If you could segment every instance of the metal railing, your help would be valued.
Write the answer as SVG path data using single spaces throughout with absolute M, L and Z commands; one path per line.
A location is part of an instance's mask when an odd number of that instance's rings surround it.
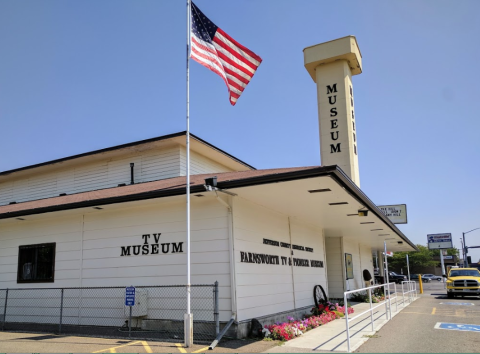
M 369 302 L 370 306 L 369 309 L 358 314 L 353 317 L 349 318 L 347 307 L 345 311 L 346 328 L 348 352 L 351 352 L 350 341 L 350 323 L 353 321 L 358 319 L 368 313 L 370 313 L 370 321 L 372 333 L 374 330 L 374 310 L 385 305 L 385 316 L 386 322 L 392 318 L 392 299 L 395 306 L 395 311 L 398 312 L 398 307 L 399 299 L 396 287 L 396 283 L 389 283 L 387 284 L 376 285 L 360 289 L 344 292 L 344 303 L 346 307 L 347 305 L 348 295 L 355 293 L 360 293 L 365 291 L 368 295 Z M 373 306 L 374 303 L 372 297 L 375 296 L 374 291 L 376 289 L 383 289 L 384 300 L 375 304 L 378 305 Z M 411 285 L 407 285 L 409 288 L 404 293 L 403 287 L 403 283 L 413 283 L 411 282 L 402 282 L 402 296 L 403 300 L 402 303 L 405 308 L 405 295 L 410 296 L 415 289 Z M 391 292 L 391 288 L 393 285 L 393 292 Z M 413 300 L 412 297 L 410 302 Z
M 416 281 L 402 281 L 401 286 L 402 284 L 402 295 L 403 301 L 404 307 L 407 300 L 409 304 L 417 297 Z
M 124 337 L 140 337 L 182 341 L 184 336 L 184 314 L 186 310 L 186 285 L 173 285 L 171 286 L 136 286 L 136 295 L 141 303 L 133 306 L 133 316 L 130 322 L 130 308 L 125 305 L 125 287 L 88 287 L 66 288 L 34 288 L 0 289 L 0 325 L 2 330 L 31 330 L 44 332 L 104 335 Z M 212 341 L 219 332 L 219 294 L 218 281 L 214 284 L 191 285 L 191 306 L 194 322 L 193 330 L 195 341 Z

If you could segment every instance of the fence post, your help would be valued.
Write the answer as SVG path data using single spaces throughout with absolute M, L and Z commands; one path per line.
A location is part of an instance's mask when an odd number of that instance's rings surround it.
M 388 322 L 388 304 L 387 297 L 386 284 L 383 285 L 384 295 L 385 307 L 386 315 L 386 319 Z
M 9 289 L 7 287 L 6 291 L 4 307 L 4 316 L 3 320 L 2 329 L 3 330 L 5 329 L 6 315 L 7 306 L 8 296 Z
M 61 334 L 62 330 L 62 326 L 63 310 L 64 294 L 64 290 L 62 287 L 61 292 L 61 302 L 60 313 L 59 330 L 59 334 Z
M 395 298 L 396 312 L 398 312 L 398 295 L 396 287 L 397 283 L 396 285 L 396 282 L 394 286 Z
M 392 318 L 392 311 L 391 298 L 391 294 L 390 289 L 391 283 L 388 283 L 388 298 L 390 315 L 390 321 Z
M 350 353 L 350 342 L 349 323 L 348 318 L 347 295 L 345 291 L 344 293 L 344 301 L 345 313 L 346 325 L 347 343 L 348 353 Z
M 370 305 L 370 313 L 372 329 L 372 333 L 374 330 L 374 322 L 373 317 L 372 300 L 372 289 L 370 288 L 368 288 L 369 299 Z
M 219 305 L 218 286 L 218 281 L 216 281 L 214 287 L 214 313 L 215 327 L 215 331 L 217 337 L 220 331 L 219 328 Z

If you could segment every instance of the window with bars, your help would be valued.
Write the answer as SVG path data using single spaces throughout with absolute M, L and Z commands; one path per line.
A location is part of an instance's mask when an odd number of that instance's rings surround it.
M 27 245 L 19 246 L 18 266 L 17 279 L 17 283 L 46 282 L 54 282 L 55 253 L 56 247 L 56 243 L 44 243 L 46 244 Z

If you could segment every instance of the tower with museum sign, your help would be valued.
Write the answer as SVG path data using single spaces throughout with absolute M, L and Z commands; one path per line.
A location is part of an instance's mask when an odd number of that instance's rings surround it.
M 321 162 L 323 166 L 332 165 L 337 165 L 360 187 L 358 160 L 357 135 L 354 105 L 354 98 L 352 80 L 352 76 L 362 73 L 361 55 L 355 36 L 349 36 L 308 47 L 304 49 L 304 61 L 305 67 L 317 86 L 318 111 L 320 144 Z

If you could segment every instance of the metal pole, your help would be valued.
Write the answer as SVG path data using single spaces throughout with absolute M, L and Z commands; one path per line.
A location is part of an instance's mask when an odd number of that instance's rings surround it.
M 463 234 L 463 239 L 464 255 L 464 266 L 462 267 L 467 268 L 468 268 L 469 265 L 467 261 L 467 257 L 468 249 L 465 242 L 465 232 L 461 233 Z
M 383 287 L 385 299 L 384 302 L 385 300 L 385 305 L 386 317 L 387 322 L 388 320 L 388 306 L 386 296 L 387 293 L 386 288 L 386 284 L 383 284 Z
M 190 41 L 191 31 L 191 0 L 187 0 L 187 43 L 186 52 L 187 56 L 186 61 L 186 79 L 187 83 L 186 102 L 186 159 L 187 157 L 186 166 L 186 204 L 187 234 L 187 313 L 184 320 L 185 347 L 190 347 L 193 343 L 193 332 L 192 325 L 193 321 L 191 311 L 191 267 L 190 222 L 190 127 L 189 123 L 190 119 L 189 100 L 190 100 L 189 81 L 189 69 L 191 45 Z
M 347 296 L 345 292 L 344 294 L 344 303 L 345 313 L 346 325 L 347 341 L 347 345 L 348 351 L 350 354 L 350 339 L 349 328 L 348 317 L 347 300 Z
M 396 312 L 398 312 L 398 295 L 396 287 L 396 283 L 395 282 L 394 288 L 395 296 Z
M 215 331 L 217 337 L 220 331 L 219 328 L 219 305 L 218 286 L 218 281 L 215 282 L 214 293 L 215 307 L 214 311 L 215 323 Z
M 59 329 L 59 333 L 63 332 L 62 331 L 62 324 L 63 310 L 64 294 L 64 290 L 62 287 L 61 292 L 61 301 L 60 314 Z
M 132 306 L 128 306 L 130 307 L 129 314 L 129 337 L 131 337 L 131 331 L 132 315 Z
M 368 290 L 370 306 L 370 311 L 371 323 L 371 327 L 372 333 L 374 330 L 374 322 L 373 317 L 372 300 L 372 293 L 370 287 Z
M 440 257 L 442 273 L 442 281 L 444 284 L 444 288 L 446 287 L 445 280 L 445 278 L 443 276 L 445 275 L 445 271 L 443 255 L 443 250 L 440 250 Z
M 464 247 L 463 240 L 464 239 L 460 238 L 462 251 L 462 259 L 465 260 L 465 251 Z
M 410 282 L 410 277 L 409 262 L 409 258 L 408 254 L 406 254 L 407 268 L 408 275 L 408 279 Z
M 5 328 L 6 316 L 7 305 L 8 299 L 8 294 L 9 290 L 7 287 L 6 291 L 4 307 L 4 314 L 3 319 L 2 330 L 6 329 Z
M 388 299 L 390 310 L 390 320 L 391 318 L 391 308 L 390 289 L 389 279 L 388 268 L 388 262 L 386 241 L 384 241 L 384 250 L 385 260 L 386 278 L 386 282 L 388 285 Z

